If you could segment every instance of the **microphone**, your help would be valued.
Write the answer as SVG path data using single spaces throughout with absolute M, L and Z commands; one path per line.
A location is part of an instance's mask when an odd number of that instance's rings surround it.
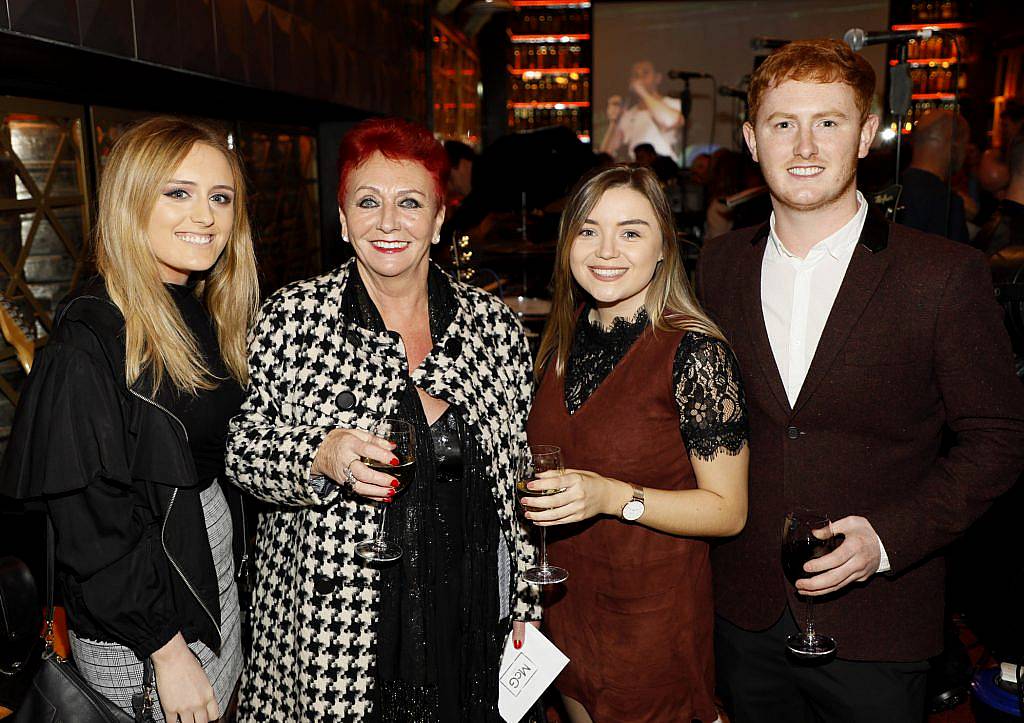
M 720 96 L 737 98 L 746 101 L 748 95 L 746 90 L 741 89 L 728 86 L 719 86 L 718 93 Z
M 868 45 L 896 42 L 902 42 L 912 39 L 928 40 L 935 32 L 935 28 L 924 28 L 916 31 L 894 32 L 884 32 L 866 31 L 860 28 L 851 28 L 844 35 L 843 39 L 854 52 L 858 51 Z
M 705 78 L 711 78 L 712 76 L 706 73 L 682 70 L 669 70 L 666 75 L 671 79 L 681 79 L 685 80 Z
M 757 36 L 752 38 L 750 42 L 751 49 L 755 51 L 778 49 L 790 43 L 790 40 L 784 39 L 761 36 Z

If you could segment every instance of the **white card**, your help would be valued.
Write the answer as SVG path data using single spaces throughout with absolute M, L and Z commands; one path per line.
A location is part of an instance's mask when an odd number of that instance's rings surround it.
M 526 625 L 523 646 L 518 650 L 514 649 L 511 633 L 507 639 L 499 671 L 499 694 L 498 709 L 503 719 L 509 723 L 518 723 L 568 663 L 569 659 L 532 625 Z

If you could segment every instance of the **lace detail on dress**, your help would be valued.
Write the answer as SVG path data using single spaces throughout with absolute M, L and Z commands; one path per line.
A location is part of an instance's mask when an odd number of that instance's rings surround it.
M 725 342 L 698 332 L 690 332 L 683 335 L 676 353 L 673 369 L 674 394 L 679 412 L 681 435 L 690 455 L 703 460 L 713 460 L 720 451 L 733 456 L 741 451 L 748 439 L 747 414 L 738 363 L 731 349 Z M 583 310 L 577 323 L 573 344 L 566 366 L 564 393 L 566 408 L 570 415 L 576 413 L 623 358 L 649 325 L 649 318 L 642 306 L 633 319 L 616 318 L 610 330 L 588 320 L 589 308 Z
M 597 323 L 589 321 L 589 307 L 583 310 L 577 323 L 572 348 L 566 365 L 564 395 L 566 407 L 570 415 L 576 413 L 626 354 L 648 325 L 648 317 L 644 308 L 640 308 L 633 319 L 616 318 L 611 328 L 606 330 Z
M 734 455 L 740 452 L 748 439 L 747 413 L 738 363 L 732 351 L 724 341 L 696 332 L 690 332 L 683 337 L 678 348 L 674 365 L 675 396 L 680 413 L 680 428 L 689 453 L 698 459 L 710 461 L 723 451 L 727 454 Z

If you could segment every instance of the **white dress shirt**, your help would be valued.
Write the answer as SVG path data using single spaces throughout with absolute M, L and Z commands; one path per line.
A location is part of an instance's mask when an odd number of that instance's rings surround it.
M 813 246 L 804 259 L 790 253 L 776 234 L 774 212 L 770 220 L 770 233 L 762 261 L 761 276 L 761 300 L 765 324 L 772 351 L 791 407 L 795 405 L 828 318 L 861 234 L 868 208 L 863 196 L 857 191 L 858 210 L 845 225 Z M 889 563 L 880 539 L 881 559 L 878 572 L 888 571 Z

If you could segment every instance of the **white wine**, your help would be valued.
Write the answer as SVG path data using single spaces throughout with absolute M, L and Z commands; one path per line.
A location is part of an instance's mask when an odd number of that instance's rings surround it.
M 517 491 L 526 496 L 533 497 L 540 497 L 559 493 L 565 491 L 565 488 L 542 490 L 532 490 L 527 487 L 527 483 L 533 478 L 525 480 L 520 480 L 516 482 Z

